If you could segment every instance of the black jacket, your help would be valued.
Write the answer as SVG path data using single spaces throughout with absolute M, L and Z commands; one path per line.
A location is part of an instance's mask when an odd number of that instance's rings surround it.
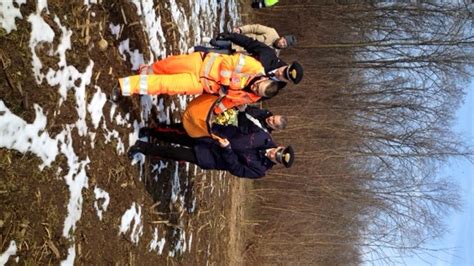
M 255 40 L 244 35 L 239 34 L 235 33 L 222 33 L 219 37 L 230 41 L 242 47 L 250 54 L 260 61 L 264 67 L 267 74 L 271 71 L 283 66 L 287 66 L 287 63 L 280 59 L 276 54 L 275 50 L 269 46 L 261 42 Z
M 273 130 L 266 122 L 266 118 L 267 118 L 273 115 L 270 111 L 256 107 L 252 106 L 248 106 L 245 111 L 238 114 L 238 130 L 244 134 L 259 132 L 258 131 L 263 130 L 248 117 L 248 115 L 252 117 L 259 122 L 262 127 L 270 134 Z
M 221 148 L 215 141 L 210 138 L 202 138 L 196 139 L 196 143 L 193 148 L 196 155 L 198 165 L 204 169 L 208 169 L 227 170 L 233 175 L 246 178 L 259 178 L 265 176 L 266 171 L 272 168 L 275 164 L 265 156 L 266 149 L 278 147 L 273 141 L 270 134 L 263 131 L 247 134 L 243 134 L 237 131 L 235 127 L 221 127 L 219 132 L 215 132 L 220 136 L 228 139 L 230 144 L 227 148 Z

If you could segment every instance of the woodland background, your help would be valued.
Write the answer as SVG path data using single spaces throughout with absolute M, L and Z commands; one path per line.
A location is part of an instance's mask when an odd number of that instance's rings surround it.
M 246 225 L 249 232 L 245 248 L 246 259 L 251 262 L 263 261 L 270 264 L 287 263 L 341 265 L 368 263 L 395 263 L 407 255 L 437 252 L 426 246 L 427 241 L 440 237 L 446 228 L 442 221 L 445 216 L 461 207 L 458 185 L 449 177 L 440 176 L 436 171 L 450 158 L 472 159 L 472 150 L 469 143 L 457 136 L 450 128 L 453 117 L 467 90 L 467 81 L 472 75 L 474 41 L 472 3 L 431 1 L 339 1 L 283 0 L 274 7 L 242 14 L 248 23 L 259 23 L 276 28 L 280 35 L 292 33 L 299 39 L 296 46 L 280 53 L 286 62 L 297 60 L 304 66 L 305 76 L 301 84 L 291 86 L 263 106 L 278 114 L 289 115 L 289 128 L 274 135 L 283 144 L 291 143 L 297 149 L 297 161 L 291 170 L 275 171 L 269 176 L 252 184 L 247 204 L 249 208 Z

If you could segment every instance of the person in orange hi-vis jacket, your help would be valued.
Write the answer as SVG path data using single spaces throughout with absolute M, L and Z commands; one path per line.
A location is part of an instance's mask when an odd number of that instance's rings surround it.
M 196 52 L 188 55 L 181 55 L 171 56 L 165 59 L 157 61 L 152 66 L 145 66 L 140 69 L 141 74 L 118 79 L 120 88 L 114 88 L 112 95 L 112 100 L 116 100 L 121 96 L 127 96 L 135 94 L 155 95 L 162 94 L 174 95 L 179 94 L 198 94 L 207 93 L 224 96 L 221 102 L 213 111 L 217 114 L 223 112 L 228 109 L 237 106 L 256 102 L 262 99 L 272 97 L 287 84 L 274 81 L 265 76 L 264 68 L 261 63 L 254 58 L 243 54 L 225 55 L 226 54 Z

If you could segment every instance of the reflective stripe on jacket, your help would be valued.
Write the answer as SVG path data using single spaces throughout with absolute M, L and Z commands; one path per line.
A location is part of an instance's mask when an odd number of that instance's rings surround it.
M 215 113 L 219 113 L 229 108 L 239 105 L 258 101 L 260 97 L 254 93 L 241 90 L 253 79 L 264 74 L 264 69 L 261 63 L 251 57 L 240 54 L 228 55 L 209 53 L 202 59 L 202 53 L 195 53 L 188 55 L 172 56 L 163 60 L 156 62 L 153 66 L 154 75 L 137 75 L 119 79 L 120 86 L 122 90 L 122 95 L 143 94 L 155 95 L 158 94 L 166 94 L 170 95 L 181 94 L 200 94 L 204 92 L 219 95 L 225 94 L 226 96 L 220 105 L 216 108 Z M 222 91 L 222 86 L 227 86 L 226 91 Z
M 200 74 L 200 79 L 204 86 L 204 90 L 214 94 L 219 93 L 221 86 L 228 86 L 229 91 L 232 90 L 241 90 L 256 76 L 264 75 L 264 69 L 261 63 L 252 57 L 241 54 L 228 55 L 212 53 L 208 53 L 204 59 Z

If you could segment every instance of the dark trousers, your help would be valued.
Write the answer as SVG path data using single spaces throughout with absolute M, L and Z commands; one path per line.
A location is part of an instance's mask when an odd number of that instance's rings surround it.
M 197 165 L 197 159 L 193 148 L 182 146 L 159 146 L 153 145 L 147 149 L 147 155 L 153 156 L 157 156 L 161 158 L 174 160 L 177 161 L 184 161 L 192 163 Z
M 181 122 L 177 124 L 167 125 L 160 125 L 156 127 L 151 128 L 150 137 L 156 138 L 159 141 L 167 142 L 167 143 L 171 145 L 162 146 L 153 145 L 153 146 L 147 148 L 147 153 L 148 155 L 180 161 L 185 161 L 196 164 L 197 162 L 196 156 L 193 148 L 195 144 L 195 139 L 191 138 L 186 132 Z M 173 144 L 177 144 L 181 146 L 170 146 Z
M 186 132 L 184 128 L 182 123 L 175 123 L 177 124 L 165 125 L 161 124 L 155 127 L 151 127 L 150 136 L 160 141 L 165 141 L 163 142 L 178 144 L 182 146 L 193 147 L 195 143 L 195 139 L 191 138 Z

